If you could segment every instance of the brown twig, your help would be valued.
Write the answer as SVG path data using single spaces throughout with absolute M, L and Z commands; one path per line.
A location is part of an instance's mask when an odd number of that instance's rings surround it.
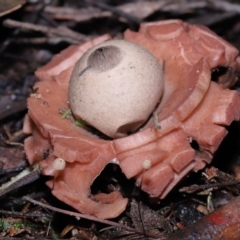
M 76 32 L 64 26 L 60 26 L 56 28 L 40 25 L 25 22 L 21 22 L 9 19 L 6 19 L 3 23 L 4 26 L 12 28 L 18 28 L 23 31 L 35 31 L 40 32 L 46 35 L 50 38 L 58 38 L 62 41 L 63 41 L 67 42 L 71 44 L 75 44 L 89 40 L 90 38 L 82 34 Z
M 48 205 L 32 199 L 28 197 L 24 197 L 24 199 L 32 203 L 51 210 L 57 212 L 71 216 L 78 217 L 76 218 L 81 218 L 98 222 L 108 225 L 117 227 L 123 229 L 128 230 L 128 231 L 143 235 L 143 232 L 127 226 L 122 224 L 117 223 L 109 220 L 101 219 L 95 217 L 90 215 L 78 213 L 60 209 L 55 207 L 50 206 Z
M 83 22 L 91 20 L 94 18 L 98 18 L 111 17 L 114 15 L 120 16 L 119 17 L 131 22 L 132 20 L 138 24 L 145 18 L 149 16 L 157 11 L 167 12 L 172 11 L 178 11 L 182 9 L 182 11 L 188 12 L 192 10 L 207 7 L 208 5 L 206 0 L 191 2 L 184 2 L 184 3 L 177 1 L 160 0 L 151 1 L 145 0 L 147 1 L 127 2 L 129 3 L 119 5 L 114 7 L 101 3 L 101 7 L 99 2 L 94 1 L 87 1 L 86 3 L 91 6 L 91 7 L 87 8 L 74 9 L 69 7 L 46 6 L 44 10 L 47 14 L 50 14 L 53 18 L 61 20 L 72 20 L 78 22 Z M 26 9 L 29 11 L 36 11 L 37 6 L 28 6 Z M 96 7 L 92 7 L 95 4 Z
M 116 15 L 124 18 L 128 21 L 130 25 L 134 25 L 134 27 L 138 26 L 140 25 L 142 21 L 134 16 L 131 15 L 123 11 L 112 6 L 106 4 L 102 2 L 95 1 L 89 0 L 83 0 L 89 5 L 91 5 L 99 8 L 103 10 L 106 10 L 110 11 Z
M 213 179 L 220 183 L 225 183 L 237 181 L 233 176 L 224 172 L 223 172 L 216 168 L 212 167 L 208 169 L 206 169 L 205 174 L 207 178 L 208 181 Z M 226 188 L 232 192 L 233 192 L 238 195 L 240 195 L 240 184 L 235 184 L 227 186 L 226 184 Z
M 16 189 L 20 188 L 20 187 L 28 184 L 38 179 L 40 175 L 38 171 L 36 170 L 34 170 L 21 178 L 11 183 L 5 187 L 1 186 L 0 195 L 1 196 L 2 196 Z
M 186 187 L 184 187 L 180 189 L 179 188 L 179 192 L 183 192 L 192 193 L 208 189 L 215 188 L 220 188 L 232 185 L 235 185 L 240 183 L 240 181 L 234 180 L 236 181 L 232 181 L 221 183 L 213 183 L 201 185 L 194 185 Z
M 112 16 L 111 12 L 107 11 L 101 11 L 100 9 L 96 8 L 89 8 L 79 9 L 67 7 L 61 7 L 51 6 L 47 6 L 44 10 L 45 12 L 55 19 L 64 20 L 72 20 L 78 22 L 83 22 L 91 20 L 94 18 L 112 17 L 110 16 Z
M 7 106 L 4 107 L 0 109 L 0 120 L 1 120 L 13 114 L 23 111 L 27 109 L 27 101 L 28 100 L 24 99 L 17 102 L 15 101 L 8 102 Z
M 209 5 L 213 8 L 217 9 L 218 10 L 222 10 L 226 12 L 231 12 L 240 13 L 240 7 L 239 3 L 237 4 L 232 3 L 228 1 L 216 0 L 218 1 L 214 0 L 210 0 L 209 3 Z

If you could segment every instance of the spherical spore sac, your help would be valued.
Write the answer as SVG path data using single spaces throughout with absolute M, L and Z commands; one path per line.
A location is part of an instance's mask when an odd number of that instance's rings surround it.
M 131 42 L 123 40 L 110 40 L 96 46 L 87 51 L 77 62 L 72 73 L 69 86 L 69 103 L 73 113 L 76 118 L 80 118 L 103 133 L 112 138 L 124 137 L 138 129 L 149 117 L 156 107 L 162 96 L 164 82 L 163 79 L 163 68 L 151 53 L 141 46 Z

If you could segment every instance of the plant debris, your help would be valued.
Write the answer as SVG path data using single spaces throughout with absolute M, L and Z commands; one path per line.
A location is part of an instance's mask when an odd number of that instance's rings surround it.
M 30 169 L 27 175 L 1 190 L 0 205 L 0 239 L 10 240 L 21 239 L 128 239 L 191 239 L 193 230 L 196 234 L 194 237 L 214 239 L 239 239 L 239 220 L 237 208 L 239 201 L 240 186 L 239 182 L 240 170 L 240 124 L 237 122 L 228 127 L 229 134 L 221 145 L 210 167 L 199 173 L 192 173 L 182 182 L 162 201 L 153 198 L 151 202 L 139 188 L 127 186 L 126 182 L 119 168 L 108 168 L 102 172 L 94 184 L 94 189 L 100 188 L 106 192 L 117 190 L 122 192 L 131 200 L 125 212 L 111 221 L 87 218 L 56 199 L 45 185 L 46 177 L 40 176 L 37 170 Z M 37 89 L 33 90 L 33 86 L 36 81 L 34 71 L 48 62 L 54 55 L 72 44 L 76 44 L 107 34 L 114 38 L 122 37 L 126 29 L 137 31 L 140 23 L 171 19 L 181 19 L 189 23 L 205 25 L 236 47 L 240 50 L 240 3 L 235 0 L 168 1 L 164 0 L 112 1 L 66 1 L 0 1 L 0 18 L 1 24 L 0 53 L 0 182 L 2 186 L 28 167 L 22 146 L 24 139 L 29 135 L 22 132 L 24 117 L 27 112 L 27 99 L 32 93 L 36 98 L 40 97 Z M 240 91 L 239 80 L 232 88 Z M 213 78 L 222 69 L 215 69 L 212 74 Z M 193 141 L 192 145 L 198 150 L 199 144 Z M 50 156 L 47 148 L 43 157 Z M 221 220 L 220 225 L 216 223 L 215 219 Z M 126 189 L 121 188 L 122 183 L 126 185 Z M 80 127 L 86 123 L 79 122 Z M 157 118 L 155 126 L 159 126 Z M 65 118 L 72 119 L 70 115 Z M 239 78 L 240 72 L 236 72 Z

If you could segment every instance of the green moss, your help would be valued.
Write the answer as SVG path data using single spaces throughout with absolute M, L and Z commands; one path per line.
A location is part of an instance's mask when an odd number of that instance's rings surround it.
M 5 229 L 3 230 L 7 230 L 9 227 L 10 226 L 8 221 L 5 220 L 1 218 L 0 221 L 0 228 Z
M 62 114 L 61 118 L 64 119 L 70 115 L 71 114 L 71 110 L 69 109 L 65 110 L 64 110 Z
M 75 125 L 79 127 L 83 127 L 87 124 L 86 123 L 84 120 L 80 119 L 79 119 L 75 121 Z

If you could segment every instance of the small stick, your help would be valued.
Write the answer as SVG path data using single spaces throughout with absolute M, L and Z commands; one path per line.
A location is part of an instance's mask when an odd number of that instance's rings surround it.
M 3 23 L 4 26 L 12 28 L 18 28 L 23 31 L 35 31 L 40 32 L 52 38 L 55 37 L 59 37 L 64 41 L 74 44 L 75 42 L 75 44 L 89 40 L 89 37 L 86 36 L 82 34 L 76 32 L 64 26 L 56 27 L 55 28 L 46 26 L 29 23 L 25 22 L 21 22 L 9 19 L 6 19 Z
M 195 192 L 204 190 L 212 188 L 214 189 L 215 188 L 220 188 L 232 185 L 235 185 L 240 183 L 240 181 L 234 180 L 232 181 L 231 181 L 220 183 L 213 183 L 201 185 L 193 185 L 179 189 L 179 192 L 193 193 Z
M 136 25 L 140 25 L 142 21 L 139 19 L 121 10 L 114 7 L 101 2 L 89 0 L 85 0 L 86 3 L 92 5 L 101 9 L 104 10 L 110 11 L 115 14 L 126 19 L 131 23 L 135 24 Z
M 56 212 L 62 213 L 67 215 L 76 217 L 78 218 L 82 218 L 98 222 L 109 225 L 124 229 L 129 230 L 127 231 L 134 232 L 139 234 L 143 234 L 142 232 L 135 229 L 122 224 L 121 224 L 111 221 L 103 219 L 100 219 L 96 217 L 90 215 L 78 213 L 60 209 L 55 207 L 50 206 L 46 204 L 39 202 L 28 197 L 22 197 L 26 200 L 34 204 L 41 206 L 41 207 L 49 209 Z
M 39 178 L 40 176 L 39 172 L 37 170 L 33 170 L 33 171 L 28 173 L 22 177 L 19 175 L 23 174 L 24 171 L 20 173 L 9 182 L 6 183 L 1 186 L 0 191 L 0 197 L 16 189 L 20 188 L 20 187 L 25 185 L 31 183 Z

